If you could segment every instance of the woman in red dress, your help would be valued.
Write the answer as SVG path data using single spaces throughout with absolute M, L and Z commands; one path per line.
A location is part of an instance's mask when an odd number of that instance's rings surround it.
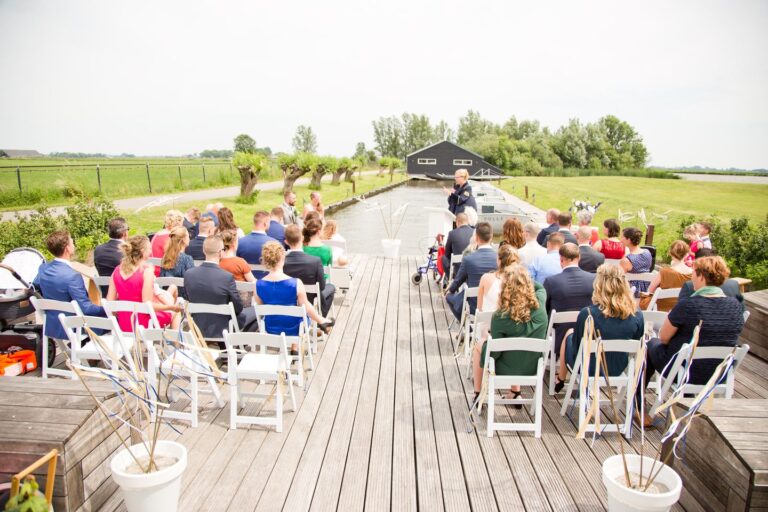
M 606 259 L 612 259 L 619 260 L 625 257 L 625 247 L 619 239 L 620 227 L 616 219 L 606 219 L 603 224 L 604 227 L 603 232 L 606 238 L 595 242 L 593 246 L 595 250 L 604 254 Z

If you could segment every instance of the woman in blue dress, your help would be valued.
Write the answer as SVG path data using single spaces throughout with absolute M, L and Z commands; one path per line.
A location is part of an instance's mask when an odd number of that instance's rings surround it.
M 625 272 L 635 274 L 651 272 L 652 268 L 653 258 L 649 250 L 640 247 L 642 232 L 636 228 L 631 227 L 623 229 L 621 241 L 629 251 L 619 264 Z M 637 297 L 642 292 L 647 292 L 649 281 L 629 280 L 630 286 L 635 287 L 635 296 Z
M 256 282 L 256 294 L 254 298 L 258 304 L 294 306 L 305 306 L 308 317 L 316 322 L 321 330 L 328 333 L 335 322 L 321 316 L 309 301 L 302 281 L 287 275 L 283 272 L 286 251 L 279 242 L 269 242 L 262 247 L 262 262 L 268 270 L 268 274 Z M 281 315 L 270 315 L 265 318 L 265 331 L 270 334 L 279 334 L 283 333 L 287 336 L 298 336 L 301 318 Z M 295 352 L 298 348 L 292 344 L 291 351 Z

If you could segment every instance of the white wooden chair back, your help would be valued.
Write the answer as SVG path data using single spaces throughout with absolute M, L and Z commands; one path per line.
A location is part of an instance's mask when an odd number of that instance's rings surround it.
M 70 344 L 70 357 L 74 365 L 82 365 L 84 360 L 102 360 L 107 367 L 114 369 L 118 369 L 118 361 L 124 357 L 131 372 L 137 372 L 131 352 L 132 341 L 127 339 L 122 335 L 115 317 L 73 316 L 66 316 L 60 312 L 59 319 L 68 336 Z M 86 324 L 92 331 L 101 330 L 103 334 L 97 334 L 106 347 L 101 345 L 95 340 L 90 340 L 83 346 L 81 334 L 86 334 Z
M 449 282 L 453 280 L 454 274 L 454 265 L 458 265 L 462 262 L 463 258 L 463 254 L 452 254 L 450 259 L 450 263 L 448 271 L 448 277 Z
M 66 313 L 70 315 L 82 316 L 83 314 L 79 306 L 75 300 L 68 302 L 60 301 L 49 299 L 43 299 L 33 296 L 29 298 L 36 311 L 37 317 L 37 323 L 41 323 L 43 327 L 41 340 L 42 346 L 42 377 L 46 378 L 50 375 L 57 375 L 70 378 L 74 378 L 73 371 L 54 368 L 48 366 L 48 361 L 49 339 L 46 334 L 47 326 L 47 317 L 46 312 L 53 312 Z M 62 348 L 68 351 L 72 349 L 67 347 L 69 340 L 68 338 L 63 340 L 58 340 L 63 345 Z M 60 322 L 58 314 L 55 321 Z M 78 332 L 79 340 L 83 336 Z
M 309 317 L 304 306 L 288 306 L 258 304 L 254 306 L 259 326 L 259 331 L 266 334 L 265 318 L 269 316 L 278 315 L 299 318 L 300 320 L 298 336 L 286 336 L 287 342 L 296 344 L 299 347 L 297 356 L 291 356 L 291 359 L 296 358 L 297 362 L 297 367 L 295 372 L 291 372 L 291 379 L 296 381 L 299 386 L 304 386 L 304 371 L 303 373 L 305 351 L 302 345 L 305 338 L 309 337 L 310 329 L 310 325 Z M 310 364 L 310 369 L 314 370 L 314 363 L 312 354 L 311 339 L 306 348 L 306 355 Z
M 621 259 L 610 259 L 606 258 L 604 262 L 605 263 L 607 264 L 619 266 Z
M 654 292 L 650 301 L 647 308 L 648 311 L 657 311 L 657 304 L 658 300 L 674 298 L 678 298 L 681 290 L 681 288 L 671 288 L 663 289 L 658 286 Z
M 162 288 L 166 288 L 172 285 L 176 286 L 178 288 L 184 287 L 184 277 L 155 277 L 155 283 Z
M 264 273 L 268 272 L 268 270 L 265 265 L 261 264 L 249 264 L 250 267 L 252 272 L 264 272 Z
M 323 240 L 323 244 L 324 244 L 332 248 L 336 248 L 341 249 L 345 254 L 347 249 L 346 242 L 347 241 L 340 240 Z
M 554 395 L 555 379 L 558 355 L 556 352 L 555 327 L 559 324 L 575 323 L 578 317 L 579 311 L 571 311 L 559 312 L 554 309 L 550 312 L 549 324 L 547 330 L 547 338 L 550 344 L 549 371 L 549 375 L 548 390 L 550 395 Z
M 256 293 L 256 282 L 240 281 L 235 281 L 237 292 L 245 292 Z
M 239 326 L 235 312 L 234 306 L 231 302 L 226 304 L 220 305 L 201 303 L 195 303 L 189 302 L 187 306 L 189 314 L 193 315 L 204 314 L 211 314 L 224 316 L 228 317 L 228 326 L 226 330 L 230 332 L 239 332 Z M 223 342 L 225 337 L 216 337 L 206 338 L 206 341 Z M 201 328 L 199 321 L 195 318 L 195 323 Z
M 659 272 L 647 272 L 643 273 L 625 273 L 625 278 L 626 276 L 627 281 L 642 281 L 650 283 L 654 280 L 658 273 Z
M 148 263 L 156 267 L 160 267 L 161 266 L 162 258 L 158 257 L 151 257 L 147 259 Z
M 668 315 L 668 312 L 662 311 L 658 311 L 655 310 L 651 311 L 642 311 L 644 322 L 647 324 L 651 324 L 656 337 Z
M 130 322 L 132 326 L 137 325 L 136 317 L 140 314 L 144 314 L 149 316 L 148 327 L 153 328 L 160 328 L 158 320 L 151 302 L 139 302 L 115 300 L 116 301 L 103 300 L 102 304 L 108 316 L 117 318 L 118 313 L 130 313 Z M 133 336 L 133 331 L 129 332 L 125 332 L 121 331 L 124 335 Z

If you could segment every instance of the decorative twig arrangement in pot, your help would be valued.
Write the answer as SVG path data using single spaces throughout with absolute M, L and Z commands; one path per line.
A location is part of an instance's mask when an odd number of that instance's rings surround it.
M 690 345 L 681 350 L 687 360 L 678 365 L 677 386 L 668 400 L 654 409 L 657 414 L 668 411 L 669 417 L 659 447 L 645 453 L 644 408 L 643 390 L 645 381 L 647 342 L 652 334 L 650 323 L 635 355 L 636 363 L 629 396 L 638 396 L 637 400 L 631 400 L 626 406 L 626 416 L 631 417 L 635 412 L 635 407 L 639 406 L 641 440 L 639 454 L 629 453 L 629 445 L 622 434 L 618 434 L 619 454 L 607 458 L 602 464 L 602 478 L 607 490 L 609 512 L 661 512 L 669 510 L 679 499 L 682 489 L 682 481 L 676 471 L 668 464 L 672 456 L 679 459 L 677 448 L 689 430 L 694 419 L 708 409 L 714 391 L 726 378 L 735 361 L 732 354 L 720 363 L 707 383 L 694 398 L 686 413 L 680 418 L 675 417 L 672 407 L 684 397 L 686 385 L 689 381 L 691 364 L 698 342 L 700 326 L 695 329 Z M 583 385 L 591 387 L 586 394 L 587 413 L 579 425 L 578 438 L 582 438 L 589 422 L 594 421 L 594 436 L 600 431 L 600 410 L 598 397 L 600 392 L 600 379 L 604 380 L 613 418 L 619 418 L 610 381 L 604 345 L 591 317 L 587 320 L 583 342 L 582 363 L 594 373 Z M 662 447 L 665 443 L 672 447 L 662 456 Z M 594 354 L 596 364 L 589 366 L 590 353 Z M 667 372 L 674 363 L 674 359 L 662 373 Z
M 127 510 L 134 512 L 177 511 L 181 489 L 181 477 L 187 466 L 187 449 L 180 443 L 160 439 L 161 424 L 168 424 L 163 418 L 173 394 L 180 392 L 187 396 L 187 391 L 175 382 L 179 374 L 208 376 L 213 359 L 201 336 L 190 315 L 184 314 L 191 336 L 182 338 L 179 330 L 165 330 L 160 343 L 154 342 L 143 343 L 139 329 L 135 329 L 135 343 L 119 357 L 112 341 L 97 334 L 86 324 L 83 329 L 106 358 L 117 363 L 111 368 L 87 367 L 68 361 L 68 365 L 82 382 L 120 442 L 121 447 L 113 457 L 110 464 L 113 478 L 120 488 Z M 111 383 L 119 397 L 118 405 L 112 408 L 96 399 L 88 382 L 95 379 Z M 152 370 L 145 368 L 142 345 L 146 347 L 147 363 Z M 220 373 L 211 377 L 222 378 Z
M 376 202 L 371 202 L 364 199 L 357 199 L 366 205 L 367 211 L 379 211 L 386 236 L 381 241 L 384 256 L 388 258 L 397 258 L 400 249 L 401 241 L 397 236 L 403 224 L 409 203 L 405 203 L 393 210 L 391 202 L 388 207 Z

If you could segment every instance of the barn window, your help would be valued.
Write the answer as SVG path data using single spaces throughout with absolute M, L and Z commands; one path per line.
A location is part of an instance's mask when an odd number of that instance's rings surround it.
M 417 162 L 418 164 L 423 165 L 436 165 L 436 159 L 432 158 L 419 158 Z
M 453 161 L 453 165 L 470 166 L 472 165 L 472 160 L 466 159 L 454 159 Z

